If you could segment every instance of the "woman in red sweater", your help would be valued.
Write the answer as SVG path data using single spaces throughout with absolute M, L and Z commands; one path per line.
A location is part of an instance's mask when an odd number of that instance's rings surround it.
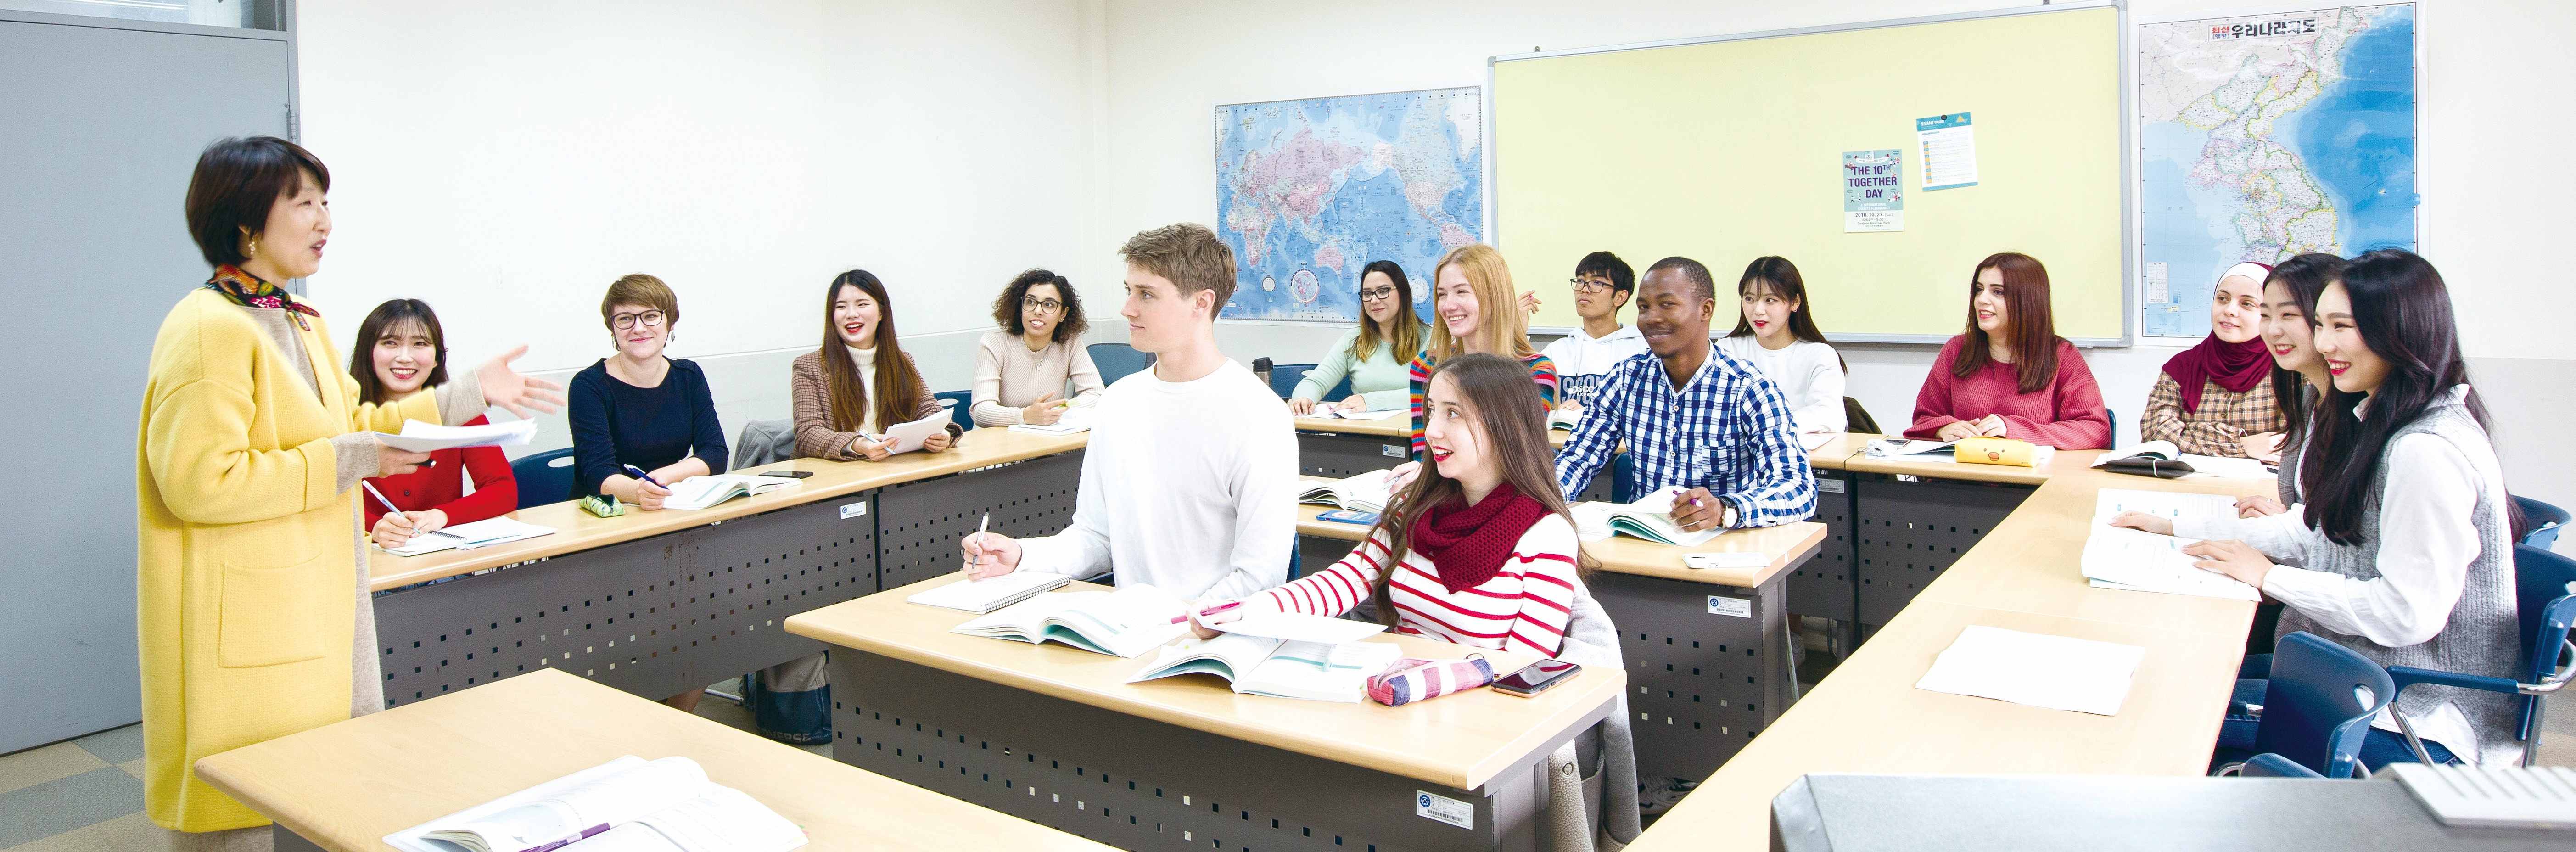
M 363 480 L 404 511 L 394 514 L 371 494 L 360 498 L 371 540 L 382 548 L 400 547 L 416 536 L 448 526 L 495 517 L 516 509 L 518 494 L 509 462 L 501 450 L 495 447 L 437 450 L 413 473 Z M 445 382 L 443 331 L 430 307 L 416 299 L 395 299 L 379 305 L 359 326 L 349 368 L 365 403 L 381 404 Z M 479 415 L 463 425 L 482 425 L 487 420 Z M 464 480 L 470 475 L 474 492 L 464 493 Z
M 1920 392 L 1908 437 L 1949 441 L 1978 436 L 2007 437 L 2063 449 L 2102 449 L 2110 446 L 2111 428 L 2098 385 L 2075 346 L 2054 333 L 2048 277 L 2041 262 L 2020 253 L 1998 253 L 1979 263 L 1972 279 L 1970 310 L 1965 332 L 1944 344 Z

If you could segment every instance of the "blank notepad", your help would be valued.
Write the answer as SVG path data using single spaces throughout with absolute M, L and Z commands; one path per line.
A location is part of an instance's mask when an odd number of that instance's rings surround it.
M 2002 700 L 2018 704 L 2114 716 L 2128 691 L 2144 651 L 2142 647 L 1970 625 L 1937 659 L 1917 684 L 1919 689 Z

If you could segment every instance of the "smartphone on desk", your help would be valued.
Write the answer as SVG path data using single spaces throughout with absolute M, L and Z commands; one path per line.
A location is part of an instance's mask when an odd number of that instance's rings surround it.
M 799 479 L 808 478 L 814 475 L 812 471 L 796 470 L 772 470 L 760 474 L 761 476 Z
M 1544 659 L 1497 679 L 1492 685 L 1496 691 L 1520 697 L 1532 697 L 1569 679 L 1580 671 L 1581 667 L 1577 664 L 1553 659 Z

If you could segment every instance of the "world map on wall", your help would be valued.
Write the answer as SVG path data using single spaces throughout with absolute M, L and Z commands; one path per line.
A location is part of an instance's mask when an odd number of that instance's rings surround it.
M 1355 322 L 1360 315 L 1357 292 L 1364 266 L 1376 260 L 1392 260 L 1402 266 L 1412 286 L 1417 316 L 1428 318 L 1431 268 L 1447 250 L 1484 239 L 1484 150 L 1481 88 L 1459 88 L 1217 106 L 1215 112 L 1217 230 L 1237 256 L 1237 291 L 1220 316 L 1237 319 Z
M 2144 263 L 2144 333 L 2151 336 L 2200 337 L 2209 333 L 2209 307 L 2218 274 L 2239 261 L 2270 263 L 2307 251 L 2347 255 L 2382 247 L 2414 248 L 2417 240 L 2415 5 L 2389 4 L 2140 25 L 2139 37 L 2141 256 Z

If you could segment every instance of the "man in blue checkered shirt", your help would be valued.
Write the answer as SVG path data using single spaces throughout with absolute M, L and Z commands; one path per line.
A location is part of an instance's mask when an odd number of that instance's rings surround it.
M 1556 455 L 1557 477 L 1566 494 L 1576 493 L 1595 476 L 1623 440 L 1633 460 L 1635 493 L 1643 494 L 1669 486 L 1681 488 L 1670 514 L 1685 531 L 1781 525 L 1811 517 L 1817 502 L 1807 453 L 1798 441 L 1789 406 L 1775 385 L 1752 366 L 1724 355 L 1710 340 L 1711 323 L 1717 306 L 1713 279 L 1705 266 L 1688 258 L 1670 257 L 1653 264 L 1639 287 L 1637 324 L 1651 351 L 1622 361 L 1605 377 L 1568 443 Z

